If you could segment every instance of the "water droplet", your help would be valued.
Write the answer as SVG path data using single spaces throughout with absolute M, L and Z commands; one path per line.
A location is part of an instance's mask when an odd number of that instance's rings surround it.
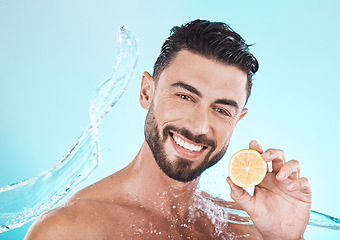
M 118 100 L 126 88 L 136 64 L 138 57 L 135 38 L 125 29 L 121 29 L 119 36 L 120 47 L 116 65 L 113 69 L 115 74 L 113 74 L 96 88 L 97 91 L 91 100 L 90 107 L 90 123 L 85 129 L 74 145 L 64 158 L 58 164 L 46 171 L 32 178 L 0 188 L 0 202 L 2 219 L 2 223 L 0 227 L 0 233 L 8 230 L 4 225 L 15 228 L 20 226 L 52 208 L 72 190 L 82 182 L 94 171 L 98 164 L 100 159 L 99 152 L 99 145 L 98 128 L 101 121 L 112 107 Z M 112 89 L 112 82 L 119 83 Z M 8 201 L 8 199 L 17 199 L 14 201 Z

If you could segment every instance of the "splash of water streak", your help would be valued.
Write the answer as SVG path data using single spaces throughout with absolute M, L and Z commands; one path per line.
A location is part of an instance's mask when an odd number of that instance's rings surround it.
M 308 225 L 325 228 L 335 230 L 340 230 L 340 219 L 312 210 L 311 209 L 311 213 Z M 229 215 L 241 217 L 242 221 L 233 220 L 229 220 L 229 222 L 246 225 L 250 225 L 254 223 L 250 220 L 250 219 L 249 215 L 244 211 L 231 208 L 226 208 Z
M 325 228 L 335 230 L 340 230 L 340 219 L 321 213 L 312 210 L 309 222 L 309 225 Z
M 212 180 L 211 176 L 209 179 L 205 179 L 201 180 L 198 187 L 203 192 L 208 193 L 210 199 L 215 202 L 230 202 L 230 197 L 224 192 L 222 192 L 218 189 L 225 189 L 227 184 L 223 185 L 221 184 L 221 180 Z M 310 217 L 308 225 L 323 228 L 340 231 L 340 219 L 335 217 L 331 216 L 312 210 L 311 209 Z M 250 217 L 245 211 L 232 208 L 230 206 L 223 204 L 218 204 L 223 208 L 227 210 L 229 217 L 229 222 L 245 225 L 249 225 L 253 224 Z M 226 179 L 227 176 L 223 175 L 222 179 Z
M 73 189 L 90 175 L 98 165 L 100 160 L 98 134 L 98 128 L 101 121 L 125 91 L 137 62 L 138 57 L 136 40 L 132 34 L 122 26 L 119 33 L 119 51 L 113 71 L 110 77 L 97 87 L 97 91 L 91 101 L 90 106 L 90 122 L 72 148 L 62 160 L 55 166 L 47 170 L 32 178 L 0 188 L 0 233 L 20 226 L 36 218 L 43 213 L 49 210 L 68 194 Z

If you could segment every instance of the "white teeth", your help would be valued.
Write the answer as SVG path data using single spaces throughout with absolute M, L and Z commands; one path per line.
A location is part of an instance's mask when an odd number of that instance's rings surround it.
M 194 151 L 193 152 L 197 151 L 201 151 L 203 147 L 203 146 L 196 145 L 192 144 L 189 143 L 184 141 L 178 137 L 177 136 L 173 136 L 174 141 L 180 146 L 190 151 Z
M 182 147 L 184 147 L 185 142 L 183 140 L 179 139 L 179 145 Z
M 202 150 L 203 147 L 201 146 L 195 146 L 194 149 L 194 151 L 198 151 Z

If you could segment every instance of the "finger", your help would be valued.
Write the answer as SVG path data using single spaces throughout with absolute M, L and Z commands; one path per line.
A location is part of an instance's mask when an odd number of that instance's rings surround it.
M 300 176 L 300 165 L 298 161 L 296 160 L 292 160 L 282 165 L 282 166 L 278 173 L 276 174 L 276 178 L 278 181 L 282 181 L 288 178 L 295 180 L 299 178 Z
M 252 140 L 249 144 L 249 149 L 252 149 L 258 151 L 261 155 L 263 152 L 262 146 L 255 140 Z
M 255 140 L 252 140 L 249 144 L 249 149 L 255 150 L 256 151 L 260 153 L 261 154 L 263 153 L 263 149 L 261 145 Z M 269 171 L 268 162 L 267 164 L 267 172 Z
M 295 191 L 300 191 L 304 193 L 310 194 L 311 192 L 311 188 L 309 182 L 307 178 L 306 178 L 303 177 L 293 181 L 286 187 L 288 191 L 292 192 Z
M 268 149 L 261 155 L 263 159 L 267 162 L 272 162 L 272 172 L 278 172 L 286 161 L 285 155 L 283 151 L 279 149 Z
M 253 204 L 251 195 L 246 191 L 243 188 L 239 187 L 232 182 L 229 176 L 227 179 L 227 181 L 231 190 L 230 197 L 239 205 L 249 214 L 251 210 L 252 208 L 253 210 Z

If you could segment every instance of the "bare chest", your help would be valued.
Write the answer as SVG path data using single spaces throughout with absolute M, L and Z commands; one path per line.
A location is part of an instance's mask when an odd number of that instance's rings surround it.
M 194 239 L 250 239 L 250 234 L 240 232 L 235 229 L 233 224 L 228 223 L 227 219 L 223 220 L 215 218 L 211 218 L 203 214 L 190 217 L 182 221 L 175 219 L 169 219 L 161 215 L 148 212 L 134 211 L 126 211 L 114 216 L 111 216 L 110 221 L 104 221 L 111 224 L 106 225 L 107 233 L 107 239 Z

